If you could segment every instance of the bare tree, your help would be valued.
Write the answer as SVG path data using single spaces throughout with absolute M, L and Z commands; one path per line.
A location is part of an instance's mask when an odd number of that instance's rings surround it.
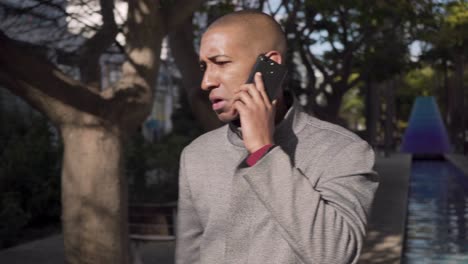
M 114 43 L 118 31 L 113 12 L 114 0 L 100 0 L 100 11 L 103 22 L 92 37 L 85 41 L 77 51 L 80 73 L 82 81 L 77 81 L 63 72 L 52 62 L 28 49 L 4 33 L 0 32 L 0 83 L 48 117 L 60 132 L 64 145 L 62 172 L 62 218 L 65 247 L 66 263 L 126 263 L 130 262 L 128 241 L 127 212 L 127 185 L 122 161 L 123 157 L 122 150 L 125 139 L 146 117 L 153 101 L 153 89 L 159 68 L 161 44 L 162 38 L 175 29 L 187 19 L 199 5 L 201 1 L 170 1 L 136 0 L 128 1 L 128 15 L 123 31 L 125 35 L 125 44 L 122 48 L 126 56 L 121 79 L 111 87 L 103 89 L 99 86 L 98 58 Z M 12 4 L 8 12 L 31 13 L 41 6 L 55 6 L 57 10 L 67 11 L 55 1 L 30 1 L 31 5 L 14 9 Z M 83 0 L 83 5 L 92 2 Z

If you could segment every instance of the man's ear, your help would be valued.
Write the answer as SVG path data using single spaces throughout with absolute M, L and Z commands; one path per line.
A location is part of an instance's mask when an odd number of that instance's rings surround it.
M 272 60 L 278 63 L 278 64 L 282 64 L 283 60 L 281 53 L 275 50 L 274 50 L 267 52 L 265 55 Z

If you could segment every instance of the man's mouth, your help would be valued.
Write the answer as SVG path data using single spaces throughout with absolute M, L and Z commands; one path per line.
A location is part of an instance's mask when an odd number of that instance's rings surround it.
M 220 98 L 215 98 L 211 100 L 212 104 L 212 109 L 215 111 L 222 109 L 225 106 L 226 102 L 226 101 Z

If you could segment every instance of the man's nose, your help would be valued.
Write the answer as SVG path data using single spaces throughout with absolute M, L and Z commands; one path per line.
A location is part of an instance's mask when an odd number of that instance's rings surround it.
M 216 77 L 216 76 L 212 71 L 208 70 L 206 70 L 203 75 L 203 77 L 201 85 L 202 90 L 207 91 L 209 91 L 219 86 L 219 82 Z

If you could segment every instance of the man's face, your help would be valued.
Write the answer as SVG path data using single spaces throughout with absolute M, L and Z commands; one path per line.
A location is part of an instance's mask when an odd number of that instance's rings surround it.
M 237 118 L 238 114 L 233 105 L 233 100 L 235 92 L 241 85 L 245 83 L 258 54 L 253 44 L 245 39 L 240 30 L 232 27 L 220 26 L 206 32 L 202 37 L 200 49 L 200 65 L 204 71 L 201 87 L 204 90 L 209 92 L 209 98 L 212 104 L 212 108 L 216 113 L 219 119 L 224 122 L 229 122 Z

